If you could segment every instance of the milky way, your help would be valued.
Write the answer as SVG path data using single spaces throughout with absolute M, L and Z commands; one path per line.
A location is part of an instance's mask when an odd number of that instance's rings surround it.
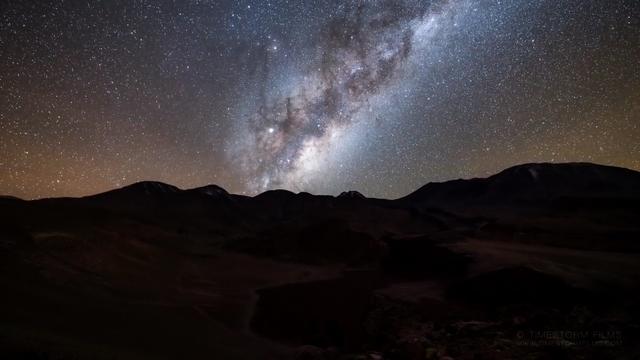
M 334 132 L 347 129 L 354 120 L 355 114 L 365 106 L 372 96 L 380 93 L 401 69 L 412 51 L 415 28 L 425 21 L 424 13 L 434 6 L 427 7 L 423 4 L 406 4 L 401 2 L 372 1 L 368 2 L 349 2 L 343 5 L 338 16 L 330 21 L 323 30 L 317 47 L 321 49 L 316 65 L 301 80 L 301 84 L 285 97 L 263 104 L 254 116 L 249 119 L 250 147 L 242 149 L 243 166 L 248 170 L 252 188 L 261 191 L 275 187 L 295 188 L 301 180 L 290 175 L 305 171 L 318 156 L 322 156 L 322 148 Z
M 43 2 L 10 0 L 0 4 L 0 193 L 28 198 L 86 195 L 143 180 L 159 180 L 185 188 L 214 183 L 236 193 L 253 194 L 276 187 L 328 195 L 355 189 L 369 196 L 393 198 L 405 195 L 427 182 L 489 175 L 507 167 L 524 162 L 588 161 L 640 169 L 640 2 L 631 0 L 383 0 L 315 1 L 251 0 Z

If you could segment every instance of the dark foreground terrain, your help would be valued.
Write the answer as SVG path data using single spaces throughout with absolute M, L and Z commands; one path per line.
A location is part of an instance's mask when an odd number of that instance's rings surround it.
M 511 168 L 486 179 L 460 180 L 428 185 L 397 201 L 368 199 L 353 191 L 334 197 L 272 190 L 252 198 L 230 194 L 215 185 L 185 191 L 163 183 L 144 182 L 90 197 L 29 201 L 0 197 L 0 359 L 513 359 L 635 359 L 640 357 L 640 310 L 640 172 L 589 164 L 528 164 Z

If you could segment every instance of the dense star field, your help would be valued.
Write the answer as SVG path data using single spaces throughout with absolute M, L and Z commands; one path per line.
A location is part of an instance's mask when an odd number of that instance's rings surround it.
M 332 195 L 351 188 L 370 196 L 392 198 L 403 196 L 429 181 L 488 175 L 514 164 L 529 162 L 587 161 L 640 169 L 640 2 L 636 0 L 599 0 L 305 1 L 272 0 L 224 1 L 65 1 L 4 0 L 0 4 L 0 193 L 27 198 L 87 195 L 142 180 L 158 180 L 186 188 L 215 183 L 234 193 L 254 194 L 274 187 Z

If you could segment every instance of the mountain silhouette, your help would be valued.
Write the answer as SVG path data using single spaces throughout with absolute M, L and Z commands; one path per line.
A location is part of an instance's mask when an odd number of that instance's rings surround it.
M 585 163 L 571 163 L 561 164 L 540 163 L 515 166 L 487 178 L 464 180 L 457 180 L 440 183 L 430 183 L 400 200 L 406 203 L 438 205 L 444 206 L 469 205 L 505 206 L 510 205 L 544 205 L 561 198 L 601 198 L 640 199 L 640 173 L 629 169 Z
M 518 334 L 532 334 L 549 328 L 632 334 L 639 319 L 635 304 L 640 300 L 640 222 L 640 173 L 628 169 L 584 163 L 523 164 L 486 178 L 430 183 L 403 198 L 392 200 L 367 198 L 354 190 L 334 196 L 273 190 L 252 197 L 233 194 L 214 184 L 187 190 L 159 182 L 145 181 L 87 197 L 26 200 L 0 196 L 0 277 L 4 306 L 0 308 L 0 355 L 4 358 L 108 358 L 326 359 L 387 358 L 391 359 L 460 358 L 471 353 L 491 358 L 520 358 L 533 350 L 523 346 Z M 534 349 L 538 359 L 554 358 L 560 350 L 569 358 L 589 358 L 591 348 L 563 347 L 561 342 Z M 634 344 L 614 338 L 616 347 L 602 348 L 607 358 L 634 351 Z

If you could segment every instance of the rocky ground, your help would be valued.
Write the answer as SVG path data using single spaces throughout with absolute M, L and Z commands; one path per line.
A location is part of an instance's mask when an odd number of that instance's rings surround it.
M 406 198 L 393 201 L 368 199 L 352 191 L 336 197 L 273 191 L 252 198 L 230 194 L 216 186 L 184 191 L 165 184 L 146 182 L 86 198 L 27 201 L 0 197 L 0 285 L 3 290 L 0 311 L 0 357 L 4 359 L 174 359 L 178 358 L 261 359 L 632 359 L 638 356 L 640 260 L 640 223 L 640 175 L 628 170 L 585 164 L 546 165 L 534 164 L 513 168 L 489 178 L 428 185 Z

